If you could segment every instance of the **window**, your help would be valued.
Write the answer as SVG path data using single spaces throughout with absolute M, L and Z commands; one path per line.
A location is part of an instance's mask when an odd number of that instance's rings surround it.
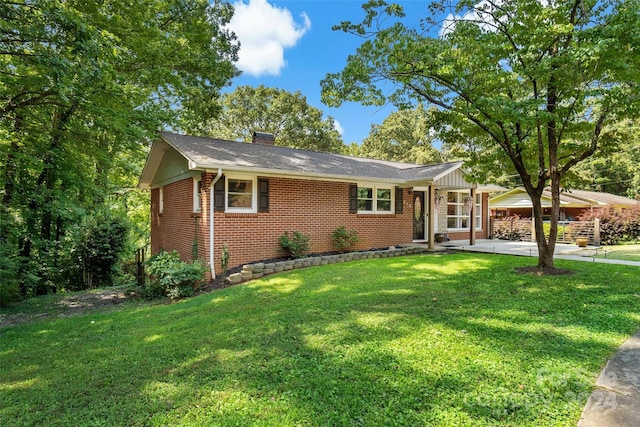
M 374 186 L 368 187 L 364 187 L 358 186 L 357 191 L 357 211 L 360 213 L 392 213 L 393 199 L 393 193 L 391 188 L 378 188 Z
M 391 189 L 377 189 L 376 194 L 376 210 L 379 212 L 391 212 L 391 204 L 392 202 Z
M 358 211 L 362 211 L 371 212 L 373 211 L 373 188 L 362 187 L 358 187 Z
M 226 179 L 226 211 L 233 212 L 256 212 L 256 184 L 254 178 L 244 178 L 240 177 L 236 178 L 230 177 Z
M 468 192 L 447 192 L 447 229 L 468 229 L 470 224 L 468 212 L 468 201 L 470 196 Z M 482 228 L 481 220 L 482 216 L 481 207 L 481 194 L 476 194 L 474 210 L 475 220 L 475 226 L 477 230 Z
M 201 191 L 201 180 L 199 177 L 193 179 L 193 212 L 197 213 L 201 212 L 202 208 Z
M 160 187 L 159 190 L 159 213 L 161 214 L 163 213 L 164 203 L 163 191 L 163 187 Z

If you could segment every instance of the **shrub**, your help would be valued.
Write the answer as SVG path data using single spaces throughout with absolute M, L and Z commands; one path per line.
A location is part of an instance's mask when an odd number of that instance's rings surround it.
M 298 231 L 293 231 L 292 236 L 290 238 L 288 232 L 286 232 L 281 236 L 279 238 L 279 243 L 281 247 L 281 251 L 289 256 L 293 258 L 300 258 L 304 257 L 309 250 L 309 237 L 305 235 Z
M 19 261 L 17 257 L 12 254 L 8 245 L 4 244 L 0 241 L 0 307 L 4 307 L 20 299 L 21 295 L 18 281 Z
M 222 274 L 223 280 L 227 275 L 230 258 L 230 252 L 228 244 L 224 244 L 222 249 L 221 258 Z
M 597 217 L 600 218 L 600 235 L 602 244 L 611 245 L 623 242 L 640 241 L 640 207 L 633 207 L 635 208 L 625 210 L 603 209 L 592 213 L 588 212 L 580 217 L 581 220 L 590 221 Z
M 494 222 L 493 238 L 501 240 L 522 241 L 524 236 L 524 233 L 516 227 L 514 229 L 514 225 L 521 219 L 518 215 L 511 216 L 498 219 L 497 218 Z
M 191 263 L 181 261 L 178 251 L 167 252 L 163 251 L 150 258 L 147 262 L 148 267 L 147 270 L 150 276 L 150 281 L 144 288 L 143 293 L 146 298 L 158 298 L 164 296 L 168 296 L 172 298 L 178 298 L 192 296 L 197 288 L 204 279 L 207 268 L 201 261 L 197 260 Z
M 86 216 L 72 234 L 72 241 L 70 251 L 71 255 L 68 278 L 69 283 L 68 288 L 72 290 L 78 290 L 96 287 L 112 285 L 113 276 L 116 272 L 125 249 L 129 228 L 129 224 L 125 217 L 116 215 L 106 210 L 97 212 L 94 216 Z M 66 280 L 62 276 L 60 280 Z
M 0 307 L 4 307 L 18 300 L 22 297 L 20 286 L 20 272 L 21 260 L 16 249 L 16 238 L 15 227 L 12 221 L 12 217 L 7 211 L 3 210 L 0 214 Z
M 332 242 L 334 247 L 337 251 L 341 253 L 346 252 L 353 250 L 357 243 L 361 241 L 357 231 L 355 229 L 347 230 L 344 226 L 340 226 L 335 229 L 332 233 Z

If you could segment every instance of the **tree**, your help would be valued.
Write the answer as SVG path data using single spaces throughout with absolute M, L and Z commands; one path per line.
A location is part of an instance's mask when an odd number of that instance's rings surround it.
M 191 130 L 217 138 L 251 142 L 253 131 L 273 133 L 276 145 L 318 151 L 340 153 L 344 151 L 344 145 L 332 117 L 323 117 L 322 111 L 308 104 L 305 97 L 298 91 L 292 93 L 282 89 L 272 88 L 261 85 L 256 88 L 248 86 L 239 86 L 232 92 L 223 95 L 221 100 L 222 110 L 218 118 L 204 122 L 198 121 L 191 125 Z
M 364 157 L 410 163 L 424 164 L 437 163 L 442 161 L 440 154 L 432 144 L 436 136 L 431 127 L 432 120 L 430 111 L 424 110 L 421 105 L 413 109 L 404 109 L 393 112 L 385 119 L 381 125 L 372 125 L 369 136 L 365 138 L 360 148 L 359 155 Z
M 631 121 L 627 120 L 612 126 L 621 142 L 614 150 L 602 150 L 591 158 L 576 167 L 569 183 L 572 187 L 596 191 L 602 191 L 634 199 L 640 197 L 640 127 L 638 121 Z
M 401 21 L 403 14 L 401 6 L 375 0 L 363 5 L 366 15 L 361 24 L 341 23 L 339 29 L 368 38 L 349 59 L 343 72 L 328 75 L 322 83 L 323 102 L 335 107 L 345 100 L 374 104 L 390 102 L 403 106 L 417 101 L 436 106 L 452 128 L 468 131 L 477 151 L 468 153 L 468 165 L 480 172 L 494 165 L 509 164 L 517 173 L 532 201 L 537 245 L 539 250 L 538 269 L 553 268 L 561 184 L 572 168 L 604 147 L 617 144 L 616 135 L 608 129 L 610 124 L 638 115 L 640 83 L 640 32 L 639 2 L 635 0 L 589 1 L 561 1 L 517 0 L 508 2 L 487 0 L 477 3 L 467 0 L 457 2 L 455 7 L 445 2 L 433 3 L 430 8 L 432 16 L 422 20 L 420 30 L 408 28 Z M 548 240 L 544 233 L 541 200 L 543 189 L 549 185 L 552 197 L 551 226 Z
M 209 101 L 217 98 L 220 90 L 237 72 L 234 65 L 237 49 L 233 36 L 223 29 L 233 13 L 230 4 L 221 1 L 193 0 L 151 0 L 141 3 L 118 0 L 103 2 L 43 0 L 0 2 L 0 217 L 0 244 L 18 260 L 13 263 L 21 284 L 22 293 L 55 291 L 57 285 L 53 279 L 71 226 L 105 205 L 112 210 L 122 201 L 122 185 L 134 187 L 145 157 L 144 141 L 161 128 L 176 125 L 186 117 L 216 114 Z

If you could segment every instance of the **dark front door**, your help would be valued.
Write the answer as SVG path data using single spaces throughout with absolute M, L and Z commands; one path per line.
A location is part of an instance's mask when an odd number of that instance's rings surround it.
M 425 193 L 421 191 L 414 191 L 413 196 L 413 240 L 425 240 Z

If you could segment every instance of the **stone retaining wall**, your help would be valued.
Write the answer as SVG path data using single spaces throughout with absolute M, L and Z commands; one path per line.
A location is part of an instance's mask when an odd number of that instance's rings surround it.
M 231 274 L 225 279 L 227 283 L 232 285 L 241 283 L 250 280 L 257 279 L 270 274 L 307 267 L 339 263 L 367 259 L 395 257 L 399 256 L 410 255 L 428 252 L 427 247 L 398 247 L 385 250 L 355 252 L 351 252 L 342 254 L 317 256 L 269 263 L 260 262 L 251 264 L 247 264 L 242 267 L 242 272 Z

